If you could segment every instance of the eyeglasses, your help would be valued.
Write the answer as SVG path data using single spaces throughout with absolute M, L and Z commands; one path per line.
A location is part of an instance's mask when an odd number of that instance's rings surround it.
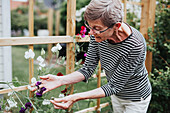
M 116 23 L 114 23 L 106 29 L 101 31 L 90 27 L 87 22 L 88 21 L 84 21 L 85 26 L 89 29 L 90 29 L 97 34 L 103 33 L 104 32 L 108 30 L 108 29 L 113 27 Z

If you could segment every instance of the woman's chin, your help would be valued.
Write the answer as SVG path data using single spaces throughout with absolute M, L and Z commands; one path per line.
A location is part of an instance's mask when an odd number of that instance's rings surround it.
M 95 37 L 95 41 L 97 42 L 101 42 L 104 41 L 104 39 L 103 41 L 101 37 Z

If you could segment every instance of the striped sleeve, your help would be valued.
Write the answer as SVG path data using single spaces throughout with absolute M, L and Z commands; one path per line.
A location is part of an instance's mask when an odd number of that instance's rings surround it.
M 124 56 L 122 60 L 119 64 L 117 68 L 114 71 L 110 78 L 110 79 L 107 84 L 106 84 L 101 87 L 104 91 L 105 92 L 105 96 L 110 96 L 110 95 L 119 93 L 124 87 L 128 81 L 129 78 L 133 75 L 136 68 L 139 64 L 142 61 L 140 60 L 144 60 L 143 57 L 142 57 L 145 52 L 144 45 L 141 43 L 136 46 L 132 48 L 128 55 Z
M 98 64 L 99 59 L 98 54 L 98 44 L 95 40 L 95 38 L 91 36 L 90 39 L 90 41 L 88 49 L 87 56 L 85 60 L 85 63 L 84 63 L 82 68 L 77 71 L 81 73 L 85 76 L 85 81 L 84 79 L 85 83 L 91 76 L 94 72 Z

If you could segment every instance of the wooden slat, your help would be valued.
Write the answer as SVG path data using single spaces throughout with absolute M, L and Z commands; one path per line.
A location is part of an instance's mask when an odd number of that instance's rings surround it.
M 139 2 L 127 1 L 127 4 L 136 5 L 143 6 L 145 4 L 143 2 Z M 124 3 L 124 0 L 120 1 L 123 3 Z
M 97 106 L 93 107 L 91 107 L 80 111 L 74 112 L 77 113 L 85 113 L 89 112 L 94 111 L 97 109 Z M 107 103 L 100 104 L 100 108 L 103 108 L 109 105 L 108 101 Z
M 18 87 L 14 87 L 13 90 L 16 91 L 21 91 L 29 89 L 26 87 L 28 86 L 22 86 Z M 0 90 L 0 94 L 3 94 L 8 93 L 12 91 L 11 87 L 10 89 L 4 89 Z
M 100 77 L 101 76 L 102 77 L 106 76 L 105 73 L 101 73 Z M 97 78 L 97 75 L 95 74 L 94 73 L 93 78 Z
M 8 37 L 0 38 L 0 46 L 6 46 L 21 45 L 27 45 L 34 44 L 32 45 L 37 44 L 41 44 L 56 43 L 68 43 L 73 42 L 73 37 L 67 36 L 41 36 L 37 37 Z M 88 35 L 86 37 L 81 39 L 77 40 L 77 42 L 89 42 L 90 39 Z

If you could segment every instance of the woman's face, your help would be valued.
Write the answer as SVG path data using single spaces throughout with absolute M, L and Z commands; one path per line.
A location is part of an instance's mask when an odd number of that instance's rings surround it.
M 100 19 L 94 20 L 87 21 L 89 26 L 93 29 L 90 29 L 90 33 L 88 34 L 93 35 L 94 35 L 96 42 L 101 42 L 108 39 L 109 38 L 113 35 L 114 29 L 113 27 L 109 28 L 103 24 L 101 20 Z M 107 30 L 101 33 L 98 32 L 100 31 L 104 31 L 102 30 Z

